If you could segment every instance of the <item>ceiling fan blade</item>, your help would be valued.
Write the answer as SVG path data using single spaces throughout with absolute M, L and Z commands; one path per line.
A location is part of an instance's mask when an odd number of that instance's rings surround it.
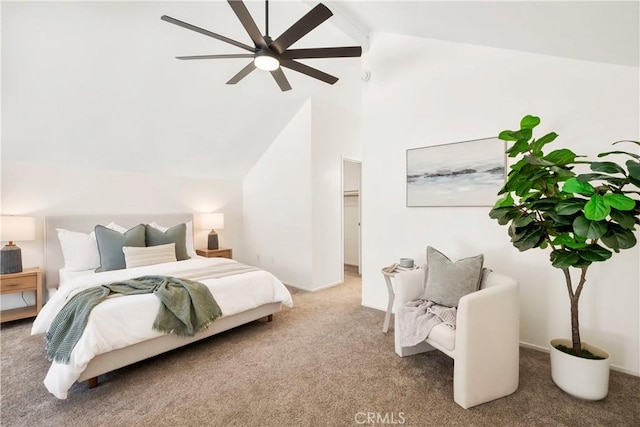
M 339 79 L 336 77 L 332 76 L 317 69 L 313 68 L 301 63 L 291 60 L 282 60 L 280 64 L 282 66 L 307 75 L 327 83 L 332 84 L 336 83 Z
M 230 85 L 238 83 L 241 80 L 254 70 L 257 68 L 252 60 L 249 64 L 242 69 L 227 82 L 225 83 Z
M 258 47 L 264 49 L 268 49 L 268 46 L 256 24 L 245 5 L 241 0 L 228 0 L 229 4 L 254 43 Z
M 166 15 L 164 15 L 160 18 L 165 21 L 182 27 L 202 34 L 213 38 L 233 45 L 252 52 L 255 52 L 255 48 L 226 37 L 209 31 L 185 22 L 179 20 Z
M 276 70 L 270 71 L 271 74 L 274 78 L 280 88 L 283 92 L 286 91 L 291 90 L 291 87 L 284 73 L 281 68 L 277 68 Z
M 270 48 L 279 54 L 281 54 L 290 46 L 330 17 L 332 16 L 332 12 L 327 7 L 320 3 L 289 28 L 272 43 L 271 42 Z
M 327 58 L 350 57 L 360 57 L 362 53 L 362 48 L 359 46 L 354 46 L 352 47 L 339 47 L 321 48 L 301 49 L 287 50 L 280 55 L 280 59 L 292 59 L 315 58 Z
M 185 60 L 204 59 L 210 59 L 233 58 L 252 58 L 255 56 L 252 54 L 219 54 L 217 55 L 207 55 L 185 56 L 179 56 L 175 59 Z

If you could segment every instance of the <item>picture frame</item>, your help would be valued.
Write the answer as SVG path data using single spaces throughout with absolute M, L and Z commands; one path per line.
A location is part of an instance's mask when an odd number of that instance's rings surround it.
M 406 153 L 406 207 L 478 206 L 493 206 L 498 198 L 497 194 L 504 185 L 506 177 L 506 142 L 494 137 L 409 149 Z

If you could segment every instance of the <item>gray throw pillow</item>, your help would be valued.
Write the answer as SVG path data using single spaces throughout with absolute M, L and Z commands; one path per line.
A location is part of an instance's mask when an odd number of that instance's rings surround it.
M 146 226 L 145 239 L 147 247 L 175 243 L 176 258 L 178 261 L 190 259 L 186 246 L 186 224 L 182 223 L 170 228 L 164 232 L 147 224 Z
M 460 298 L 479 289 L 483 271 L 483 255 L 481 254 L 473 257 L 461 259 L 454 263 L 450 259 L 440 252 L 432 247 L 427 247 L 427 262 L 428 270 L 425 271 L 426 277 L 425 289 L 422 298 L 432 301 L 440 305 L 450 307 L 457 307 Z
M 140 224 L 123 233 L 112 230 L 100 225 L 96 225 L 94 231 L 95 231 L 97 244 L 100 257 L 100 266 L 94 271 L 98 272 L 114 270 L 125 269 L 126 265 L 124 253 L 122 248 L 125 246 L 134 247 L 145 247 L 145 224 Z

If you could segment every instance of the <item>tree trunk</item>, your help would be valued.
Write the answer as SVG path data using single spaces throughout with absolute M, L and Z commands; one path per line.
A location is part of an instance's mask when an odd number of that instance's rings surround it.
M 581 273 L 578 285 L 574 291 L 572 284 L 572 281 L 569 268 L 563 268 L 562 270 L 565 276 L 567 289 L 569 294 L 571 310 L 571 320 L 572 342 L 573 351 L 578 357 L 581 353 L 581 342 L 579 324 L 579 311 L 578 313 L 579 299 L 586 280 L 586 276 L 589 265 L 588 265 L 581 268 Z
M 587 272 L 583 270 L 583 274 L 581 278 L 579 286 L 576 292 L 574 292 L 569 268 L 563 268 L 562 270 L 565 276 L 566 284 L 570 300 L 571 318 L 572 346 L 576 355 L 579 355 L 581 351 L 581 343 L 579 325 L 579 321 L 578 306 L 579 296 L 582 286 L 581 286 L 584 282 L 584 274 Z
M 578 300 L 577 296 L 573 296 L 571 299 L 571 322 L 572 338 L 573 350 L 576 355 L 580 355 L 581 351 L 581 343 L 579 325 Z

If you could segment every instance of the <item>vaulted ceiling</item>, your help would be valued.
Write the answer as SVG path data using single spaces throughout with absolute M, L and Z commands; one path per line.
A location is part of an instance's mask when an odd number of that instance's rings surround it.
M 341 79 L 334 87 L 285 69 L 293 90 L 282 93 L 268 73 L 254 72 L 234 87 L 224 83 L 247 63 L 246 59 L 179 61 L 173 57 L 180 55 L 242 53 L 235 47 L 159 20 L 165 14 L 251 45 L 250 39 L 226 2 L 2 2 L 2 158 L 8 160 L 77 165 L 145 172 L 158 171 L 181 175 L 234 179 L 242 178 L 306 99 L 312 95 L 351 99 L 360 86 L 360 59 L 307 60 L 303 61 Z M 293 47 L 311 47 L 353 45 L 365 40 L 370 31 L 388 32 L 506 48 L 638 67 L 638 2 L 424 2 L 327 1 L 336 16 L 296 43 Z M 270 35 L 278 36 L 317 3 L 308 0 L 270 1 Z M 264 2 L 246 1 L 247 6 L 260 28 L 264 28 Z

